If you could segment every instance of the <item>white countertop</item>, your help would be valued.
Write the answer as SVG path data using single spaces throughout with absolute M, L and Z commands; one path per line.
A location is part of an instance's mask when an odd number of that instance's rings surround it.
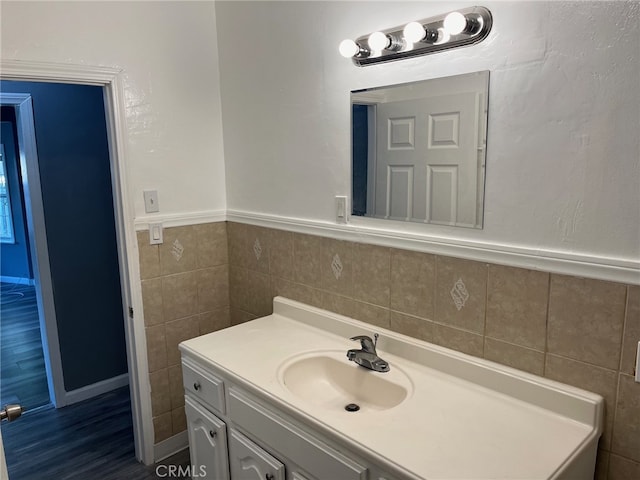
M 436 346 L 334 314 L 283 299 L 276 299 L 273 315 L 183 342 L 181 348 L 184 354 L 193 356 L 216 367 L 327 431 L 336 433 L 356 448 L 375 452 L 382 463 L 411 476 L 429 479 L 553 479 L 570 459 L 596 440 L 601 433 L 602 398 L 593 394 Z M 327 410 L 304 401 L 285 388 L 278 379 L 279 368 L 287 359 L 312 351 L 343 351 L 347 363 L 346 350 L 357 347 L 349 336 L 379 332 L 378 353 L 391 367 L 401 369 L 411 379 L 413 390 L 408 398 L 398 406 L 388 410 L 351 413 L 343 410 Z M 465 370 L 470 380 L 450 373 Z M 507 392 L 523 392 L 513 396 Z

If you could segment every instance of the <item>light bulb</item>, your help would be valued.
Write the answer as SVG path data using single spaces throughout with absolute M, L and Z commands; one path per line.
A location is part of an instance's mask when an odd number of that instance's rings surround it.
M 352 57 L 358 54 L 361 48 L 356 44 L 356 42 L 350 39 L 345 39 L 340 43 L 339 47 L 339 51 L 342 56 L 346 58 Z
M 391 41 L 389 37 L 385 34 L 379 31 L 371 34 L 368 38 L 368 43 L 372 51 L 378 51 L 378 52 L 383 50 L 390 45 Z
M 445 43 L 449 41 L 450 39 L 450 34 L 442 28 L 437 28 L 438 35 L 437 39 L 434 43 L 434 45 L 437 45 Z
M 423 25 L 418 22 L 410 22 L 405 26 L 403 31 L 403 35 L 407 42 L 414 43 L 420 42 L 421 40 L 425 38 L 426 33 Z
M 462 14 L 458 12 L 450 12 L 445 18 L 443 22 L 444 31 L 451 35 L 455 35 L 459 34 L 464 31 L 467 25 L 467 21 L 466 17 Z

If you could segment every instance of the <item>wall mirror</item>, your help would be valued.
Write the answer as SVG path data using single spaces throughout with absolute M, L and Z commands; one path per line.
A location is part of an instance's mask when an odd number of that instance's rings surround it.
M 488 70 L 466 74 L 398 85 L 351 91 L 352 117 L 352 215 L 385 219 L 474 228 L 482 228 L 484 191 L 489 75 Z

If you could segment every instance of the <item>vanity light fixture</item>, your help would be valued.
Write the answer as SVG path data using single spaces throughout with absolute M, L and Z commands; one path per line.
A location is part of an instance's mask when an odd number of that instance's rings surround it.
M 475 6 L 442 15 L 408 23 L 406 26 L 377 31 L 367 36 L 363 36 L 354 41 L 349 39 L 342 42 L 339 47 L 340 54 L 347 58 L 351 58 L 358 67 L 434 53 L 454 48 L 475 44 L 485 39 L 491 30 L 492 24 L 492 17 L 490 11 L 484 7 Z

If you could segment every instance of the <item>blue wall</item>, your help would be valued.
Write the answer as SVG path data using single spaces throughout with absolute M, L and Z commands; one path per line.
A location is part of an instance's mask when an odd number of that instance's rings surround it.
M 109 154 L 102 87 L 44 83 L 0 81 L 0 89 L 5 92 L 28 93 L 32 96 L 46 229 L 65 388 L 69 391 L 126 373 L 127 364 L 113 204 Z
M 368 159 L 368 105 L 362 105 L 354 104 L 352 107 L 352 215 L 365 216 L 367 207 L 366 201 L 367 199 Z
M 0 115 L 1 120 L 0 141 L 4 144 L 5 154 L 5 162 L 13 222 L 15 243 L 0 243 L 0 275 L 25 279 L 32 279 L 33 277 L 30 259 L 28 237 L 25 220 L 24 204 L 21 177 L 18 165 L 17 137 L 15 131 L 15 115 L 12 107 L 2 107 Z

